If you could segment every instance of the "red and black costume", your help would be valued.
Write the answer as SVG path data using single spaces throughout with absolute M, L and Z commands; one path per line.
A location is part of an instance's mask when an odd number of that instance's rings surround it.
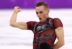
M 63 27 L 63 25 L 61 21 L 59 20 L 61 19 L 56 18 L 52 19 L 54 18 L 47 18 L 45 22 L 39 22 L 31 21 L 27 22 L 27 25 L 28 29 L 33 31 L 34 33 L 33 47 L 33 49 L 53 49 L 53 46 L 56 38 L 55 29 L 59 27 Z

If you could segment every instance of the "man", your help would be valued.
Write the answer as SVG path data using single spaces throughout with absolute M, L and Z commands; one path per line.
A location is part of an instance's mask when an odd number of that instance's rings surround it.
M 33 45 L 33 49 L 58 49 L 64 45 L 64 34 L 63 25 L 61 21 L 59 20 L 61 19 L 55 18 L 50 18 L 49 15 L 49 9 L 47 4 L 43 2 L 39 2 L 39 4 L 38 2 L 36 6 L 35 10 L 36 8 L 36 13 L 40 21 L 40 22 L 31 21 L 27 22 L 16 22 L 17 15 L 20 11 L 20 8 L 19 7 L 15 7 L 14 10 L 14 11 L 11 18 L 10 23 L 11 26 L 14 27 L 26 30 L 28 29 L 33 31 L 34 33 L 34 38 Z M 58 40 L 54 45 L 54 43 L 57 38 Z

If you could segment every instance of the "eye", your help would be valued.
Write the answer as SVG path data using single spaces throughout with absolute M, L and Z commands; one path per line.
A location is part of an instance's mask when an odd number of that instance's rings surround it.
M 35 13 L 38 14 L 38 12 Z
M 40 11 L 40 14 L 44 12 L 42 11 Z

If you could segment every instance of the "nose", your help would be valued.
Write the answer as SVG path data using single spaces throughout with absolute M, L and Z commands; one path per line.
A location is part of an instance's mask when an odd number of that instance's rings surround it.
M 38 14 L 39 18 L 41 15 L 42 14 Z

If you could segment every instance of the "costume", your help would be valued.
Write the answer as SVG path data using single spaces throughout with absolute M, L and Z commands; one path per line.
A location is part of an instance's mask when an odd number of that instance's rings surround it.
M 53 49 L 53 46 L 56 38 L 55 29 L 59 27 L 63 27 L 63 25 L 61 21 L 59 20 L 61 19 L 56 18 L 52 19 L 54 18 L 47 18 L 45 22 L 39 22 L 31 21 L 27 22 L 27 25 L 28 29 L 33 31 L 34 33 L 33 47 L 33 49 Z

